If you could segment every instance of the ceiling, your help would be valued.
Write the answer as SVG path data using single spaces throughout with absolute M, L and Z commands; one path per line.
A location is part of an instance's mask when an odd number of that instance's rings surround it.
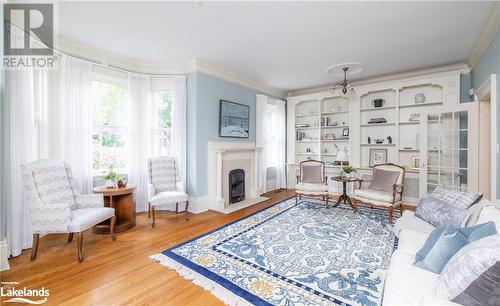
M 219 2 L 195 1 L 184 2 L 59 2 L 59 31 L 62 37 L 118 55 L 139 60 L 161 62 L 168 64 L 187 62 L 194 58 L 202 59 L 213 65 L 282 90 L 292 90 L 330 83 L 335 79 L 324 71 L 333 64 L 349 61 L 363 62 L 367 68 L 355 78 L 364 78 L 465 61 L 478 38 L 493 2 L 269 2 Z

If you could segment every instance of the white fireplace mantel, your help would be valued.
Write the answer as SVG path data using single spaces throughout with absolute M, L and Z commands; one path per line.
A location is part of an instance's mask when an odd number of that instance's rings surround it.
M 268 199 L 261 197 L 258 186 L 259 179 L 262 175 L 259 165 L 259 161 L 262 148 L 258 147 L 252 142 L 208 142 L 207 175 L 209 204 L 210 208 L 214 210 L 226 213 L 232 212 L 255 204 Z M 247 165 L 250 173 L 245 172 L 245 177 L 246 185 L 250 188 L 246 188 L 246 199 L 241 202 L 228 205 L 228 200 L 223 193 L 223 186 L 227 179 L 223 170 L 225 164 L 238 162 Z

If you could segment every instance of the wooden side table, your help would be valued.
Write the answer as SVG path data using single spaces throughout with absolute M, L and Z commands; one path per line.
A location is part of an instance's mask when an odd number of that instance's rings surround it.
M 116 221 L 115 226 L 115 233 L 124 231 L 134 227 L 136 224 L 135 199 L 133 194 L 136 188 L 136 185 L 127 185 L 126 187 L 116 188 L 97 187 L 93 188 L 93 193 L 100 193 L 104 195 L 104 206 L 114 208 L 115 210 Z M 109 221 L 104 221 L 93 227 L 93 233 L 98 234 L 110 234 L 110 225 Z
M 351 178 L 338 176 L 336 177 L 332 177 L 331 180 L 339 182 L 342 182 L 343 186 L 343 191 L 341 196 L 339 197 L 337 203 L 332 207 L 336 207 L 341 204 L 339 203 L 349 204 L 352 208 L 355 213 L 357 212 L 356 206 L 353 204 L 350 198 L 347 193 L 347 183 L 356 182 L 360 183 L 361 185 L 361 179 L 355 178 Z

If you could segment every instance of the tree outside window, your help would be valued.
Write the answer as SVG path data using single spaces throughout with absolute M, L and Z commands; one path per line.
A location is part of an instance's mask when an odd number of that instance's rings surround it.
M 110 167 L 121 173 L 126 173 L 127 169 L 126 150 L 126 140 L 128 131 L 127 124 L 127 105 L 125 97 L 125 88 L 105 82 L 96 80 L 92 82 L 93 131 L 92 137 L 93 159 L 93 168 L 96 175 L 101 175 L 109 170 Z
M 171 149 L 172 113 L 172 96 L 171 92 L 164 90 L 158 90 L 154 92 L 154 114 L 153 137 L 153 151 L 155 155 L 171 155 Z

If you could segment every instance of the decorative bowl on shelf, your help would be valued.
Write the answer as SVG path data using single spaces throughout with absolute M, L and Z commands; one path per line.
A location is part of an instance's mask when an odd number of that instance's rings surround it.
M 426 98 L 426 97 L 423 93 L 419 93 L 414 96 L 414 100 L 416 104 L 421 104 L 425 102 Z
M 375 138 L 374 141 L 376 144 L 383 144 L 385 140 L 386 139 L 380 138 Z
M 378 98 L 380 99 L 375 99 L 371 102 L 374 107 L 377 108 L 382 107 L 384 105 L 385 101 L 386 100 L 382 99 Z

